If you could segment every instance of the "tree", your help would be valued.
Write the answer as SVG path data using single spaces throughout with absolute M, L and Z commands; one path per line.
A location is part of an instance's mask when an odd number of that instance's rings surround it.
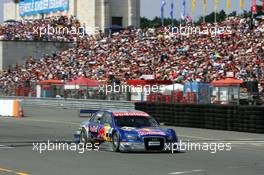
M 150 26 L 151 20 L 145 17 L 141 17 L 140 21 L 141 20 L 140 22 L 141 24 L 141 28 L 149 28 Z
M 141 17 L 141 28 L 145 28 L 160 27 L 161 25 L 161 18 L 156 16 L 155 18 L 151 19 L 149 19 L 145 17 Z M 167 26 L 172 24 L 171 18 L 164 18 L 164 25 Z M 180 23 L 181 22 L 175 19 L 173 21 L 173 25 L 176 26 L 178 26 Z
M 227 16 L 224 10 L 222 10 L 218 13 L 217 14 L 217 21 L 220 22 L 225 20 Z

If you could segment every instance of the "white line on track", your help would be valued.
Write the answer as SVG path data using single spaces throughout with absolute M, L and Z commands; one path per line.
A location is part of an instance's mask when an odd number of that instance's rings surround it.
M 198 139 L 207 140 L 211 140 L 211 138 L 201 137 L 193 136 L 183 135 L 179 135 L 180 137 L 184 137 Z
M 205 172 L 205 170 L 198 170 L 200 169 L 196 170 L 184 171 L 175 172 L 167 173 L 173 175 L 187 174 L 199 172 Z
M 0 145 L 0 149 L 10 149 L 15 147 L 4 146 L 6 145 Z

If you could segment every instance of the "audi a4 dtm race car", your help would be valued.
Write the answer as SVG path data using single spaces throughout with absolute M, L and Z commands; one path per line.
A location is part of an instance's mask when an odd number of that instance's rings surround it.
M 161 152 L 165 150 L 165 146 L 178 141 L 176 133 L 173 129 L 169 129 L 161 128 L 158 122 L 148 114 L 144 112 L 136 110 L 99 110 L 93 114 L 91 118 L 81 123 L 79 128 L 74 137 L 81 143 L 93 143 L 111 142 L 112 150 L 116 152 L 149 151 L 156 151 Z

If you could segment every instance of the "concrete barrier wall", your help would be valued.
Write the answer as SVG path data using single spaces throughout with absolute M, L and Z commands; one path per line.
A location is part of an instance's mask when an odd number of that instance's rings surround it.
M 25 60 L 31 56 L 35 58 L 41 58 L 43 55 L 48 54 L 52 54 L 58 51 L 62 51 L 68 48 L 73 46 L 73 43 L 65 42 L 53 42 L 33 41 L 0 41 L 0 70 L 6 69 L 10 65 L 15 65 L 16 63 L 23 64 Z
M 132 109 L 136 108 L 134 102 L 122 101 L 99 100 L 87 99 L 73 99 L 53 98 L 35 98 L 25 97 L 27 98 L 23 98 L 23 105 L 26 107 L 37 107 L 35 108 L 42 107 L 58 108 L 71 109 L 114 109 Z

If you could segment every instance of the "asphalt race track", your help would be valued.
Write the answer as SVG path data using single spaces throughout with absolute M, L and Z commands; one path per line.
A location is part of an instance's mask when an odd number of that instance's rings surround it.
M 4 117 L 0 117 L 0 175 L 105 175 L 138 175 L 136 174 L 153 175 L 184 174 L 189 175 L 262 175 L 264 171 L 264 135 L 256 134 L 221 131 L 175 127 L 177 133 L 183 141 L 206 142 L 214 142 L 219 141 L 232 143 L 232 149 L 229 151 L 220 151 L 214 154 L 207 151 L 190 151 L 174 153 L 114 153 L 109 150 L 110 145 L 106 144 L 102 145 L 102 149 L 98 151 L 87 151 L 81 154 L 76 151 L 48 151 L 41 154 L 35 150 L 33 152 L 33 142 L 44 141 L 72 141 L 74 131 L 78 128 L 79 124 L 85 118 L 78 118 L 76 110 L 62 109 L 34 108 L 25 110 L 28 117 L 21 119 L 17 119 Z

